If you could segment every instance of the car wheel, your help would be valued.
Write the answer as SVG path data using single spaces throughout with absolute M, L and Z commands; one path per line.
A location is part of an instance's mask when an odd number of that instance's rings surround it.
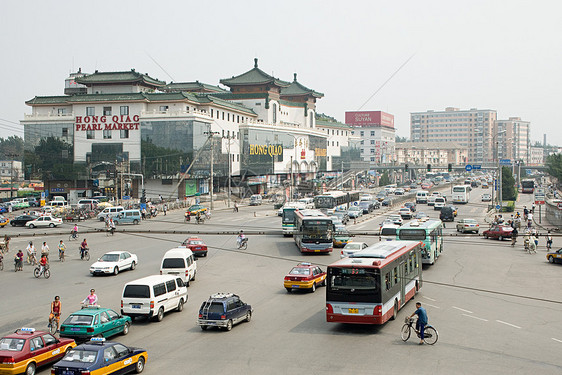
M 36 364 L 32 362 L 27 367 L 25 373 L 27 375 L 34 375 L 36 371 Z
M 50 223 L 49 226 L 51 228 L 55 227 L 56 226 L 52 223 Z
M 131 270 L 134 270 L 136 267 L 136 262 L 133 261 L 131 264 Z
M 503 236 L 499 236 L 498 239 L 500 241 L 504 240 L 503 239 Z
M 548 260 L 550 263 L 554 263 L 554 257 L 553 256 L 549 256 Z
M 130 327 L 129 323 L 125 323 L 123 329 L 122 333 L 124 334 L 122 335 L 127 335 L 129 332 L 129 325 Z
M 202 325 L 200 326 L 203 331 L 207 330 L 208 326 L 204 325 Z
M 288 288 L 288 286 L 286 289 L 288 293 L 291 293 L 292 292 L 292 288 Z
M 484 238 L 487 239 L 488 239 L 488 235 L 486 234 L 484 234 Z
M 114 276 L 115 275 L 118 275 L 119 271 L 118 267 L 115 267 L 113 271 Z
M 14 228 L 15 227 L 15 223 L 13 222 L 11 222 L 11 224 Z
M 143 372 L 144 368 L 145 360 L 143 356 L 140 356 L 138 360 L 135 367 L 135 371 L 136 373 L 140 373 Z
M 180 299 L 180 300 L 177 307 L 177 311 L 180 312 L 182 311 L 184 306 L 184 302 L 183 299 Z
M 233 326 L 232 320 L 229 320 L 227 323 L 227 325 L 225 329 L 228 331 L 232 331 L 231 330 Z
M 164 314 L 164 310 L 162 306 L 158 311 L 156 318 L 157 321 L 160 322 L 162 321 Z
M 30 224 L 29 227 L 30 228 L 32 229 L 36 227 L 35 226 L 34 224 Z
M 398 310 L 398 303 L 395 299 L 393 311 L 393 316 L 392 314 L 391 320 L 395 320 L 397 316 Z
M 311 292 L 314 293 L 316 289 L 316 283 L 313 283 L 312 287 L 311 288 Z
M 246 315 L 246 319 L 245 317 L 246 322 L 250 322 L 251 321 L 251 317 L 252 315 L 251 311 L 248 311 Z
M 139 224 L 139 221 L 135 219 L 133 222 L 133 224 L 136 224 L 134 225 Z

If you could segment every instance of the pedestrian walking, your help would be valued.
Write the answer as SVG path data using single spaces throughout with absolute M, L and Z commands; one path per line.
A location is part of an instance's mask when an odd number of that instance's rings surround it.
M 163 207 L 163 211 L 165 217 L 167 213 L 167 204 L 164 204 Z
M 512 238 L 511 247 L 514 247 L 517 241 L 518 232 L 517 228 L 514 227 L 512 233 Z
M 552 246 L 552 242 L 553 242 L 550 230 L 549 229 L 546 238 L 546 247 L 547 251 L 551 250 Z
M 143 220 L 147 219 L 146 218 L 146 208 L 143 208 L 141 212 L 142 221 Z

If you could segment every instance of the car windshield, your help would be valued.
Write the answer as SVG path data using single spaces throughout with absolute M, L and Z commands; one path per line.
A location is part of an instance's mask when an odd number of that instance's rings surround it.
M 289 274 L 292 275 L 309 275 L 310 273 L 310 269 L 306 268 L 298 267 L 296 267 L 292 269 Z
M 348 235 L 349 233 L 347 229 L 343 226 L 337 226 L 336 225 L 335 230 L 336 235 Z
M 22 350 L 25 343 L 25 339 L 9 338 L 4 338 L 0 339 L 0 351 L 20 351 Z
M 88 326 L 92 324 L 93 316 L 89 315 L 73 315 L 75 314 L 71 315 L 65 320 L 63 324 L 68 325 L 81 325 Z
M 203 241 L 199 240 L 191 240 L 187 242 L 188 244 L 193 245 L 202 245 L 203 243 Z
M 119 254 L 104 254 L 99 260 L 99 261 L 104 262 L 117 262 L 119 259 Z
M 360 250 L 361 248 L 361 244 L 359 243 L 350 243 L 345 246 L 345 250 Z
M 79 350 L 75 349 L 76 350 L 71 350 L 69 353 L 64 356 L 62 360 L 65 361 L 71 362 L 88 363 L 94 363 L 96 359 L 97 355 L 96 351 L 83 350 Z
M 464 223 L 475 224 L 477 223 L 477 221 L 473 219 L 466 219 L 465 218 Z

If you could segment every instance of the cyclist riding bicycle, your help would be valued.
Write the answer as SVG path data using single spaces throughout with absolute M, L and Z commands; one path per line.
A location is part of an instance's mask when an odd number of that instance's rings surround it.
M 51 304 L 51 311 L 49 317 L 49 329 L 51 326 L 54 318 L 57 322 L 57 327 L 60 327 L 60 317 L 62 309 L 62 307 L 59 296 L 54 296 L 54 300 Z M 58 328 L 57 331 L 58 333 Z
M 72 238 L 76 239 L 78 236 L 78 228 L 76 224 L 75 224 L 72 230 L 71 231 Z
M 241 229 L 237 237 L 237 242 L 239 248 L 245 240 L 247 240 L 242 230 Z
M 40 259 L 39 262 L 40 270 L 40 274 L 44 272 L 48 267 L 48 260 L 45 254 L 43 254 Z
M 416 311 L 412 314 L 410 316 L 411 319 L 414 315 L 417 315 L 418 317 L 416 324 L 416 328 L 420 333 L 420 344 L 421 346 L 424 342 L 424 333 L 425 327 L 428 323 L 428 319 L 426 311 L 421 305 L 421 302 L 417 302 L 416 305 Z
M 36 250 L 32 242 L 31 240 L 26 248 L 27 255 L 28 257 L 28 261 L 30 264 L 35 263 L 37 259 L 36 256 Z
M 63 258 L 64 257 L 64 253 L 66 249 L 66 245 L 64 244 L 62 238 L 58 246 L 59 254 L 59 258 Z
M 112 235 L 115 231 L 116 227 L 115 223 L 112 218 L 110 218 L 109 225 L 109 230 Z
M 49 252 L 49 247 L 46 242 L 43 242 L 41 249 L 41 256 L 45 255 L 47 258 L 48 260 Z
M 84 257 L 85 252 L 88 250 L 88 246 L 85 237 L 80 246 L 80 250 L 81 258 L 82 260 Z
M 15 255 L 14 260 L 16 265 L 16 269 L 19 271 L 23 271 L 23 267 L 24 255 L 23 251 L 20 249 Z
M 97 295 L 95 294 L 95 290 L 91 288 L 90 293 L 82 302 L 83 305 L 88 306 L 93 306 L 97 305 L 98 299 Z

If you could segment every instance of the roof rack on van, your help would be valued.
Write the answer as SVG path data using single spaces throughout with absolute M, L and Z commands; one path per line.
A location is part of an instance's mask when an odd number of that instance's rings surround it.
M 232 293 L 224 293 L 220 292 L 211 295 L 210 298 L 215 299 L 228 298 L 234 296 L 234 294 Z

